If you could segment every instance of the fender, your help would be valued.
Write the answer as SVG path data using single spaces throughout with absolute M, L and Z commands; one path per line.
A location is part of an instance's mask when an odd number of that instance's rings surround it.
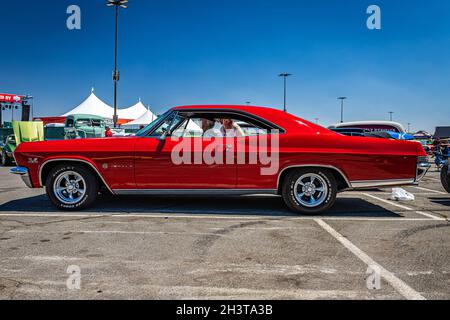
M 343 171 L 338 168 L 334 166 L 329 165 L 309 164 L 305 164 L 301 165 L 292 165 L 284 168 L 279 172 L 277 184 L 277 189 L 279 189 L 282 175 L 285 171 L 294 168 L 305 168 L 310 167 L 325 168 L 334 170 L 338 172 L 342 177 L 345 181 L 348 187 L 348 188 L 352 188 L 352 185 L 345 174 L 344 175 Z
M 78 162 L 86 164 L 90 166 L 97 174 L 100 178 L 104 184 L 112 194 L 115 194 L 103 177 L 100 173 L 97 167 L 93 162 L 86 158 L 80 157 L 66 157 L 62 158 L 58 157 L 53 157 L 55 158 L 50 158 L 45 160 L 42 164 L 39 169 L 39 182 L 40 186 L 44 186 L 42 179 L 42 172 L 46 165 L 53 162 L 67 161 L 68 162 Z

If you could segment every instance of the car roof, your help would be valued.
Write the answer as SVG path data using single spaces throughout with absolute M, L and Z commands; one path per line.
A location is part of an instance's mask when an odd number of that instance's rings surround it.
M 104 120 L 104 118 L 100 116 L 84 114 L 74 114 L 76 115 L 71 115 L 66 118 L 81 119 L 85 119 L 100 120 Z
M 237 111 L 247 113 L 264 119 L 286 130 L 298 131 L 302 131 L 302 129 L 313 130 L 323 132 L 331 132 L 324 128 L 285 112 L 282 110 L 266 107 L 242 105 L 189 105 L 187 106 L 179 106 L 172 109 L 175 110 L 187 110 L 203 111 L 210 110 Z

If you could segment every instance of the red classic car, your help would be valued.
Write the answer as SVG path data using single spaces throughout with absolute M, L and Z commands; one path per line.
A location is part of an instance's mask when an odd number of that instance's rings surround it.
M 80 210 L 93 205 L 101 189 L 115 195 L 222 195 L 274 194 L 282 196 L 288 207 L 294 211 L 307 214 L 318 214 L 328 209 L 334 204 L 337 194 L 342 191 L 375 187 L 410 185 L 418 183 L 426 173 L 429 167 L 426 154 L 420 144 L 413 142 L 344 136 L 284 112 L 268 108 L 244 106 L 207 106 L 175 107 L 131 137 L 24 143 L 18 147 L 14 154 L 18 167 L 12 169 L 12 173 L 21 175 L 26 184 L 33 188 L 45 187 L 48 197 L 55 206 L 63 210 Z

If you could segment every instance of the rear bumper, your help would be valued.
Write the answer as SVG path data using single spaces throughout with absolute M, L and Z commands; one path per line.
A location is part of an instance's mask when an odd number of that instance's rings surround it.
M 16 168 L 12 168 L 10 171 L 11 174 L 20 175 L 23 181 L 26 185 L 27 187 L 32 188 L 34 188 L 33 187 L 29 173 L 28 169 L 23 167 L 14 167 Z

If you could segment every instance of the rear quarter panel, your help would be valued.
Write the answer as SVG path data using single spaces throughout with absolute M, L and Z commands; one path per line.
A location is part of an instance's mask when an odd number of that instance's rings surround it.
M 417 157 L 426 155 L 418 143 L 414 142 L 358 137 L 349 137 L 325 131 L 280 135 L 279 152 L 279 171 L 274 175 L 267 176 L 261 175 L 261 168 L 249 165 L 238 166 L 239 186 L 245 188 L 277 189 L 279 174 L 287 168 L 299 166 L 329 166 L 334 167 L 342 172 L 349 182 L 407 179 L 415 179 L 417 167 Z

